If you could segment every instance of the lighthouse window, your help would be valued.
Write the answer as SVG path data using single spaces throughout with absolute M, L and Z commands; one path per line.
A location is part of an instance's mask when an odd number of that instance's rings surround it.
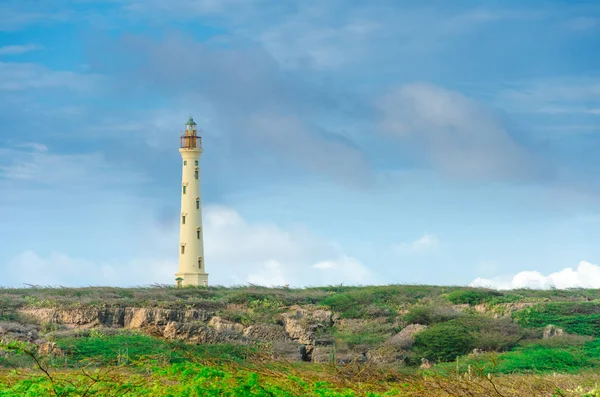
M 199 171 L 197 170 L 195 170 L 195 174 L 193 175 L 195 175 L 195 179 L 198 179 L 199 175 Z
M 197 239 L 200 239 L 201 234 L 201 230 L 199 227 L 197 230 Z
M 184 166 L 188 165 L 187 164 L 187 162 L 185 159 L 183 162 Z
M 202 259 L 200 256 L 198 259 L 198 268 L 201 269 L 202 269 Z
M 183 194 L 186 194 L 187 186 L 184 185 L 183 188 Z
M 186 217 L 184 216 L 186 215 L 182 215 L 182 224 L 185 224 Z
M 198 197 L 196 200 L 196 209 L 200 209 L 200 201 Z
M 195 160 L 195 166 L 198 166 L 199 164 L 198 160 Z
M 184 254 L 185 252 L 185 246 L 183 245 L 181 245 L 181 254 Z

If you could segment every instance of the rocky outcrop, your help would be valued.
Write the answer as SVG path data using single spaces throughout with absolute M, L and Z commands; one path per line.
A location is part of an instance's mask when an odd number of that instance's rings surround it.
M 184 323 L 173 321 L 167 323 L 163 331 L 163 336 L 168 339 L 175 340 L 173 339 L 184 340 L 193 343 L 212 343 L 219 342 L 220 339 L 214 329 L 208 327 L 204 324 L 200 323 Z
M 152 325 L 163 326 L 172 321 L 182 322 L 205 321 L 211 316 L 208 312 L 203 310 L 179 310 L 155 308 L 117 308 L 99 309 L 83 308 L 81 309 L 69 309 L 60 310 L 52 309 L 26 309 L 18 311 L 20 315 L 34 319 L 41 323 L 52 323 L 83 328 L 96 326 L 115 327 L 121 327 L 131 329 L 137 329 L 147 327 Z
M 303 361 L 312 361 L 312 354 L 316 343 L 316 333 L 318 329 L 332 326 L 334 321 L 334 317 L 331 311 L 319 309 L 308 309 L 297 306 L 293 306 L 291 311 L 282 314 L 282 317 L 285 331 L 290 338 L 301 344 L 300 356 Z
M 410 324 L 388 340 L 388 343 L 399 348 L 404 349 L 410 349 L 414 343 L 415 337 L 416 334 L 428 328 L 426 325 L 416 324 Z
M 240 324 L 227 320 L 220 318 L 222 317 L 214 316 L 209 320 L 208 326 L 214 328 L 218 333 L 222 333 L 241 334 L 244 330 L 244 326 Z
M 245 328 L 243 332 L 244 336 L 254 340 L 263 341 L 276 342 L 282 342 L 290 339 L 287 334 L 283 326 L 272 324 L 254 324 L 256 325 L 251 325 Z
M 300 343 L 306 345 L 314 345 L 315 339 L 316 339 L 315 334 L 316 330 L 322 327 L 327 327 L 333 325 L 333 315 L 331 311 L 318 309 L 313 310 L 302 308 L 298 306 L 294 306 L 292 311 L 282 314 L 283 321 L 285 330 L 291 339 L 297 340 Z
M 34 326 L 30 325 L 21 324 L 12 322 L 2 322 L 0 325 L 0 341 L 8 341 L 15 340 L 27 342 L 33 342 L 39 339 L 38 330 Z
M 42 342 L 38 347 L 38 355 L 64 356 L 64 352 L 56 343 L 52 342 Z
M 564 335 L 564 330 L 553 325 L 547 325 L 544 329 L 543 334 L 543 338 L 550 338 Z

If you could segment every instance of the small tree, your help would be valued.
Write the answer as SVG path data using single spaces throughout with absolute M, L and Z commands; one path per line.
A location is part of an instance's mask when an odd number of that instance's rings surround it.
M 475 339 L 464 325 L 460 324 L 455 321 L 449 321 L 449 322 L 437 324 L 415 335 L 414 350 L 422 356 L 430 360 L 443 361 L 452 361 L 458 356 L 466 354 L 473 349 Z

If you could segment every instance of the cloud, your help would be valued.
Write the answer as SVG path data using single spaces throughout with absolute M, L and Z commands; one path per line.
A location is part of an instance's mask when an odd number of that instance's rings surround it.
M 48 2 L 44 2 L 20 0 L 3 0 L 0 6 L 0 31 L 11 31 L 21 29 L 33 24 L 41 25 L 51 22 L 58 22 L 66 20 L 69 14 L 63 0 Z
M 117 70 L 100 59 L 90 61 L 92 67 L 114 75 L 123 82 L 124 91 L 133 92 L 138 90 L 159 92 L 178 98 L 185 98 L 185 107 L 200 108 L 199 104 L 211 114 L 212 127 L 224 132 L 228 143 L 239 159 L 264 157 L 265 150 L 287 166 L 309 171 L 343 183 L 361 185 L 369 182 L 370 168 L 360 148 L 343 131 L 325 127 L 322 116 L 338 118 L 359 117 L 366 111 L 358 101 L 354 101 L 351 96 L 322 84 L 315 84 L 299 75 L 285 72 L 269 54 L 256 44 L 229 38 L 223 43 L 216 41 L 199 42 L 186 35 L 167 35 L 158 41 L 136 36 L 126 36 L 120 42 L 107 45 L 107 51 L 122 55 L 123 65 L 119 64 Z
M 483 287 L 499 289 L 516 289 L 521 288 L 544 289 L 555 288 L 559 289 L 578 288 L 600 288 L 600 266 L 595 265 L 586 261 L 581 261 L 576 269 L 568 268 L 550 274 L 546 276 L 538 271 L 524 271 L 517 274 L 512 277 L 506 278 L 487 279 L 483 278 L 477 278 L 469 285 L 475 287 Z
M 350 284 L 366 284 L 376 281 L 376 275 L 356 259 L 344 254 L 337 244 L 317 238 L 304 228 L 299 226 L 284 228 L 272 223 L 250 223 L 243 219 L 239 213 L 230 208 L 219 206 L 211 206 L 206 208 L 205 223 L 205 238 L 207 266 L 216 269 L 227 269 L 227 274 L 214 271 L 216 280 L 221 283 L 229 284 L 237 282 L 247 282 L 265 285 L 279 285 L 286 284 L 301 286 L 343 283 Z
M 107 160 L 101 152 L 67 154 L 52 152 L 45 144 L 33 142 L 26 142 L 11 148 L 0 148 L 0 186 L 10 183 L 12 187 L 23 185 L 34 186 L 38 188 L 47 187 L 53 189 L 57 187 L 64 189 L 70 187 L 78 189 L 84 186 L 91 188 L 107 188 L 117 186 L 125 186 L 147 182 L 147 178 L 139 172 L 121 169 L 115 164 Z
M 62 88 L 77 92 L 89 92 L 101 87 L 102 77 L 95 75 L 86 75 L 69 71 L 57 71 L 49 69 L 41 65 L 29 63 L 0 62 L 0 91 L 20 91 L 28 89 L 57 89 Z
M 429 160 L 433 166 L 452 177 L 470 179 L 517 179 L 530 177 L 530 159 L 526 151 L 515 142 L 499 118 L 476 102 L 457 92 L 449 91 L 431 84 L 413 84 L 391 90 L 380 99 L 378 106 L 380 111 L 382 132 L 420 150 Z
M 346 284 L 372 284 L 378 281 L 377 275 L 355 258 L 346 255 L 336 243 L 317 238 L 304 228 L 299 226 L 284 228 L 272 223 L 261 222 L 249 223 L 236 210 L 221 206 L 208 206 L 204 211 L 204 230 L 206 263 L 211 284 L 232 285 L 249 283 L 269 286 L 288 285 L 297 287 L 317 285 Z M 131 252 L 132 259 L 117 261 L 113 260 L 99 261 L 73 257 L 65 253 L 55 252 L 45 255 L 32 251 L 22 252 L 0 268 L 2 275 L 0 285 L 19 285 L 23 283 L 35 284 L 75 286 L 90 285 L 143 285 L 155 283 L 172 283 L 177 269 L 177 251 L 178 229 L 162 225 L 144 233 L 139 252 Z
M 594 108 L 600 106 L 600 79 L 596 76 L 566 76 L 558 78 L 528 80 L 514 83 L 512 87 L 502 90 L 498 95 L 497 101 L 505 108 L 521 112 L 537 112 L 561 114 Z
M 169 283 L 173 277 L 174 262 L 165 260 L 155 260 L 151 258 L 140 258 L 123 263 L 97 262 L 80 258 L 74 258 L 62 253 L 54 252 L 44 257 L 33 251 L 27 251 L 18 255 L 7 263 L 3 270 L 0 285 L 17 286 L 24 284 L 55 286 L 67 286 L 71 287 L 78 286 L 104 285 L 119 286 L 138 286 L 156 283 Z
M 0 56 L 3 55 L 13 55 L 20 54 L 32 51 L 39 50 L 43 48 L 42 46 L 29 44 L 27 45 L 11 45 L 0 47 Z
M 440 245 L 439 239 L 434 235 L 427 233 L 419 238 L 411 242 L 405 242 L 394 244 L 390 247 L 390 250 L 397 253 L 416 252 L 422 252 L 432 250 L 436 248 Z

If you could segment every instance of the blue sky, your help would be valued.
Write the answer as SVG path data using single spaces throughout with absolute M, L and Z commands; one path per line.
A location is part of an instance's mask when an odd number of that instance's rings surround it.
M 559 1 L 531 2 L 354 1 L 118 0 L 3 0 L 0 9 L 0 285 L 134 285 L 172 282 L 177 266 L 180 165 L 177 137 L 191 113 L 203 131 L 202 181 L 207 270 L 212 284 L 316 285 L 409 283 L 547 287 L 600 286 L 600 182 L 600 4 L 594 1 Z

